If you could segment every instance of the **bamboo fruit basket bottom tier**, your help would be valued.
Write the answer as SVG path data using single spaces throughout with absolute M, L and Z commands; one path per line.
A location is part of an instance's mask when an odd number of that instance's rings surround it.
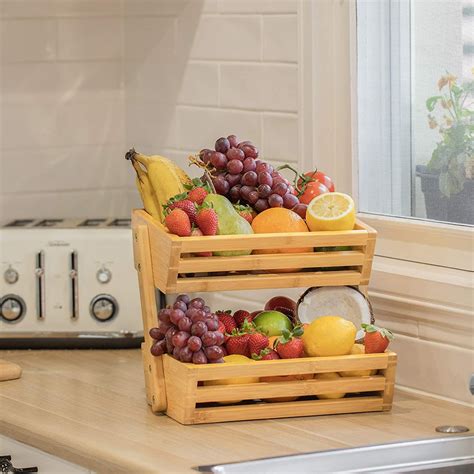
M 194 424 L 231 421 L 364 412 L 384 411 L 391 410 L 396 362 L 396 355 L 392 353 L 379 354 L 293 359 L 270 361 L 262 361 L 246 364 L 210 364 L 204 365 L 184 364 L 167 355 L 163 355 L 163 382 L 165 387 L 167 402 L 166 414 L 182 424 Z M 377 371 L 375 376 L 344 376 L 334 380 L 310 378 L 315 374 L 352 370 L 369 370 Z M 261 380 L 256 383 L 217 385 L 205 385 L 203 381 L 235 378 L 237 377 L 257 377 Z M 261 381 L 267 377 L 297 375 L 308 374 L 308 378 L 301 380 L 273 381 Z M 346 397 L 335 399 L 317 399 L 318 394 L 346 393 Z M 270 402 L 265 400 L 276 398 L 279 402 Z
M 138 275 L 145 340 L 142 346 L 147 399 L 154 413 L 163 412 L 180 423 L 187 424 L 362 412 L 384 411 L 391 410 L 397 358 L 395 353 L 371 354 L 251 362 L 247 364 L 216 364 L 198 365 L 181 363 L 168 355 L 153 357 L 150 352 L 153 341 L 147 331 L 158 325 L 157 308 L 166 305 L 165 294 L 254 289 L 289 288 L 315 286 L 354 285 L 366 294 L 374 253 L 376 232 L 359 220 L 354 230 L 348 231 L 186 237 L 182 238 L 168 233 L 162 224 L 142 210 L 134 210 L 132 216 L 135 267 Z M 273 249 L 279 253 L 241 256 L 196 257 L 195 252 L 244 250 Z M 375 375 L 348 376 L 330 380 L 315 378 L 313 374 L 369 370 Z M 208 385 L 205 381 L 249 377 L 258 378 L 258 382 L 242 384 L 227 380 L 225 385 Z M 297 380 L 266 381 L 264 377 L 289 376 L 306 375 Z M 345 393 L 343 398 L 324 398 L 317 395 Z M 158 303 L 156 289 L 161 290 Z M 294 248 L 307 249 L 295 253 Z

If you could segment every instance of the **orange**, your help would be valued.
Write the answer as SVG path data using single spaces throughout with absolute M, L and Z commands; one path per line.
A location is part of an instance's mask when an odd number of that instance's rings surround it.
M 260 380 L 262 382 L 280 382 L 291 381 L 308 380 L 313 378 L 314 374 L 297 374 L 295 375 L 271 376 L 265 377 L 261 377 Z M 265 399 L 265 401 L 270 402 L 288 402 L 293 401 L 298 399 L 298 397 L 274 397 L 276 398 Z
M 269 338 L 269 342 L 267 347 L 269 347 L 269 348 L 273 349 L 274 344 L 275 340 L 276 340 L 281 336 L 272 336 L 270 337 Z
M 279 233 L 302 232 L 310 232 L 304 220 L 299 215 L 292 211 L 284 208 L 270 208 L 257 215 L 252 222 L 252 226 L 254 233 Z M 305 248 L 283 248 L 265 249 L 253 250 L 254 254 L 289 253 L 298 253 L 313 252 L 313 247 Z M 279 273 L 280 272 L 294 272 L 300 269 L 282 269 L 280 270 L 272 270 L 271 272 Z

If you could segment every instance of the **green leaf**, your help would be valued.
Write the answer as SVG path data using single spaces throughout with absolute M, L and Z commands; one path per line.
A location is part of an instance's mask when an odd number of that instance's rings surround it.
M 447 158 L 446 153 L 446 147 L 442 144 L 438 144 L 438 146 L 433 150 L 431 159 L 426 167 L 431 171 L 438 171 L 442 169 L 442 167 L 446 165 Z
M 428 98 L 426 102 L 426 106 L 428 110 L 428 111 L 432 112 L 434 109 L 438 100 L 443 98 L 441 97 L 443 96 L 435 96 Z

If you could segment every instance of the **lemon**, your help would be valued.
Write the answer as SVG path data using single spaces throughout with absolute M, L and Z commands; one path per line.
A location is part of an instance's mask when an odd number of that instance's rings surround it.
M 344 371 L 338 372 L 341 376 L 345 377 L 366 376 L 373 375 L 378 371 L 375 369 L 368 369 L 364 370 L 348 371 Z M 354 344 L 350 352 L 351 355 L 365 354 L 365 346 L 362 344 Z
M 323 356 L 332 356 L 345 355 L 349 354 L 354 344 L 357 329 L 353 323 L 339 316 L 322 316 L 309 324 L 306 328 L 302 337 L 304 344 L 305 353 L 310 357 Z
M 353 230 L 355 223 L 355 206 L 351 197 L 347 194 L 336 192 L 332 192 L 316 196 L 308 205 L 306 213 L 306 223 L 311 231 L 334 231 Z
M 341 378 L 339 374 L 335 372 L 331 372 L 327 373 L 323 373 L 315 374 L 314 377 L 315 379 L 326 380 L 335 380 Z M 345 395 L 345 393 L 324 393 L 326 394 L 322 394 L 316 395 L 320 399 L 334 399 L 343 398 Z
M 247 377 L 236 377 L 214 380 L 203 381 L 205 386 L 220 385 L 247 384 L 250 383 L 259 383 L 259 377 L 253 377 L 249 376 Z M 243 364 L 254 363 L 254 360 L 250 359 L 245 356 L 236 354 L 232 354 L 224 357 L 225 364 Z M 222 404 L 229 404 L 238 403 L 242 400 L 230 400 L 232 401 L 220 402 L 218 403 Z

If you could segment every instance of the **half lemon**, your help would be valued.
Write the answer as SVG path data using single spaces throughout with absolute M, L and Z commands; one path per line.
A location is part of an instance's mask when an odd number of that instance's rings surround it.
M 334 231 L 353 230 L 355 223 L 355 206 L 351 197 L 347 194 L 336 192 L 332 192 L 316 196 L 308 205 L 306 213 L 306 223 L 311 231 Z

